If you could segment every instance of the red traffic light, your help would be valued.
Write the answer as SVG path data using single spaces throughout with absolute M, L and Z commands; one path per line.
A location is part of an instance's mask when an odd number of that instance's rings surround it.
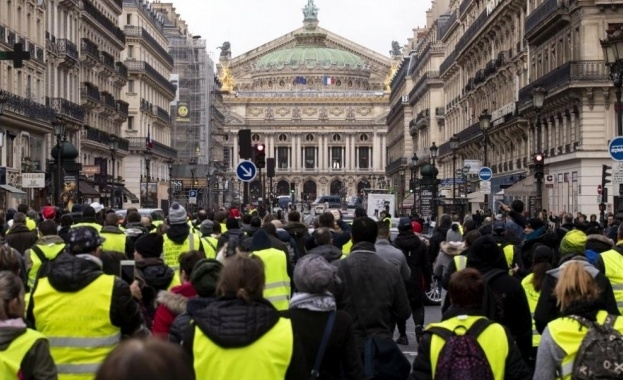
M 263 144 L 257 144 L 256 146 L 256 150 L 262 152 L 260 151 L 264 151 L 265 147 L 265 145 Z
M 544 160 L 544 158 L 542 154 L 538 153 L 534 155 L 534 163 L 537 164 L 542 164 Z

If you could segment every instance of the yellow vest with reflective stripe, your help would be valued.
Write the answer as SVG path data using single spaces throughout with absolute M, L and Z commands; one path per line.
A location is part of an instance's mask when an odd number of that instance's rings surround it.
M 249 346 L 234 348 L 222 348 L 213 342 L 200 331 L 199 327 L 195 327 L 195 332 L 193 344 L 193 362 L 196 379 L 206 379 L 217 380 L 240 379 L 273 380 L 285 378 L 293 353 L 293 333 L 290 319 L 280 318 L 273 328 Z
M 620 312 L 623 313 L 623 255 L 614 249 L 611 249 L 601 254 L 605 269 L 605 276 L 609 279 L 612 286 L 614 295 Z
M 73 228 L 84 227 L 91 227 L 97 230 L 99 234 L 100 230 L 101 232 L 102 227 L 103 226 L 97 223 L 86 222 L 82 222 L 80 223 L 74 224 L 70 227 L 73 229 Z
M 30 230 L 32 231 L 37 230 L 37 226 L 36 222 L 32 219 L 27 217 L 26 220 L 26 227 Z
M 115 276 L 107 275 L 101 275 L 84 288 L 76 292 L 59 292 L 51 286 L 47 277 L 41 278 L 33 295 L 35 328 L 47 337 L 49 341 L 51 354 L 56 364 L 60 380 L 92 380 L 97 370 L 106 357 L 118 344 L 121 336 L 119 327 L 114 326 L 110 320 L 110 312 Z
M 270 301 L 277 310 L 287 310 L 289 307 L 289 302 L 291 291 L 290 279 L 287 272 L 287 264 L 286 257 L 283 251 L 273 248 L 269 248 L 252 253 L 263 261 L 265 270 L 265 279 L 264 298 Z
M 495 323 L 488 327 L 478 336 L 477 341 L 483 350 L 490 365 L 495 380 L 503 380 L 505 377 L 505 369 L 506 361 L 509 351 L 507 335 L 502 325 Z M 442 322 L 430 324 L 427 328 L 434 327 L 440 327 L 445 328 L 451 331 L 456 331 L 459 335 L 463 334 L 479 319 L 484 318 L 479 316 L 469 316 L 464 319 L 459 319 L 462 317 L 454 317 Z M 430 352 L 431 358 L 432 377 L 435 378 L 435 374 L 436 368 L 440 354 L 445 342 L 442 338 L 432 333 Z M 466 329 L 455 329 L 459 326 L 464 326 Z
M 532 280 L 534 275 L 531 273 L 522 280 L 521 284 L 523 288 L 527 298 L 532 319 L 532 347 L 538 347 L 541 339 L 541 336 L 536 328 L 534 319 L 534 315 L 539 298 L 540 294 L 540 291 L 536 291 L 533 285 Z
M 30 248 L 30 257 L 32 262 L 32 266 L 28 273 L 28 285 L 31 290 L 34 286 L 37 275 L 42 264 L 42 263 L 37 254 Z M 40 248 L 46 258 L 50 260 L 54 260 L 65 248 L 65 243 L 55 243 L 57 244 L 39 245 L 35 245 Z
M 31 329 L 27 329 L 24 333 L 16 337 L 10 344 L 6 350 L 0 352 L 0 374 L 3 379 L 17 379 L 17 376 L 21 369 L 21 365 L 24 358 L 38 340 L 46 339 L 44 335 L 37 331 Z
M 121 255 L 125 255 L 126 241 L 126 235 L 122 233 L 100 232 L 100 236 L 104 237 L 106 239 L 102 245 L 102 250 L 109 251 L 117 253 Z
M 209 236 L 204 236 L 203 238 L 202 236 L 203 243 L 202 243 L 204 254 L 205 252 L 206 258 L 210 258 L 215 259 L 217 255 L 216 247 L 218 246 L 218 241 L 216 238 Z
M 175 270 L 179 269 L 179 257 L 184 253 L 193 250 L 199 250 L 201 245 L 199 235 L 191 232 L 182 244 L 177 244 L 169 238 L 166 234 L 163 236 L 164 240 L 163 251 L 163 255 L 162 259 L 164 260 L 165 264 Z
M 350 253 L 352 249 L 353 243 L 351 238 L 349 241 L 342 246 L 342 250 L 343 256 L 348 256 Z
M 575 320 L 567 317 L 561 317 L 550 322 L 547 327 L 552 338 L 559 347 L 564 351 L 565 355 L 561 363 L 559 363 L 560 371 L 562 375 L 561 379 L 565 380 L 569 380 L 573 371 L 573 367 L 574 361 L 583 339 L 588 332 L 588 329 Z M 614 324 L 614 329 L 623 334 L 623 318 L 618 317 Z M 602 325 L 608 315 L 606 311 L 599 311 L 597 315 L 597 322 Z
M 467 258 L 465 255 L 456 255 L 458 256 L 454 256 L 453 260 L 454 260 L 456 271 L 458 271 L 462 270 L 466 268 Z

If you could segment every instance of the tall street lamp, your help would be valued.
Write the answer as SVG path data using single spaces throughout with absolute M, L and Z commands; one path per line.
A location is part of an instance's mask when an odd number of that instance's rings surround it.
M 62 143 L 61 145 L 62 139 L 66 132 L 66 127 L 64 121 L 60 117 L 56 116 L 52 121 L 53 132 L 56 138 L 57 155 L 56 160 L 56 167 L 57 171 L 56 180 L 56 192 L 55 197 L 57 200 L 58 204 L 62 204 L 61 193 L 62 186 L 61 171 Z
M 150 166 L 153 155 L 151 151 L 151 149 L 146 149 L 144 153 L 145 164 L 146 178 L 146 192 L 145 190 L 146 198 L 144 203 L 145 203 L 144 207 L 149 207 L 151 206 L 151 202 L 149 198 L 149 183 L 151 175 L 150 174 Z
M 110 135 L 109 140 L 109 147 L 111 155 L 112 167 L 112 183 L 111 181 L 112 206 L 113 210 L 117 206 L 115 189 L 115 185 L 116 173 L 115 174 L 116 166 L 116 152 L 118 145 L 118 141 L 116 135 Z
M 537 142 L 536 151 L 534 155 L 536 184 L 536 199 L 535 199 L 537 214 L 542 208 L 542 195 L 543 173 L 541 172 L 543 160 L 542 143 L 542 129 L 541 114 L 547 92 L 543 87 L 537 87 L 532 90 L 532 99 L 537 118 L 536 119 L 536 124 L 535 128 L 537 136 L 536 140 Z
M 492 116 L 489 114 L 487 109 L 482 111 L 482 112 L 479 118 L 480 126 L 483 136 L 484 149 L 483 154 L 484 152 L 483 166 L 488 168 L 487 148 L 488 150 L 489 139 L 488 132 L 490 128 Z M 484 193 L 484 201 L 487 211 L 489 207 L 488 193 Z
M 411 158 L 409 166 L 410 166 L 410 191 L 413 195 L 413 203 L 411 209 L 411 215 L 415 214 L 414 213 L 416 203 L 415 202 L 415 195 L 416 185 L 417 179 L 416 181 L 417 171 L 417 166 L 419 159 L 416 153 L 414 152 L 413 156 Z
M 617 103 L 617 136 L 623 136 L 623 120 L 622 97 L 623 73 L 623 28 L 619 28 L 619 29 L 607 31 L 607 36 L 605 40 L 600 40 L 601 46 L 603 50 L 605 63 L 610 68 L 610 76 L 614 86 Z
M 172 172 L 174 161 L 170 159 L 165 163 L 167 163 L 169 178 L 168 200 L 170 206 L 172 203 L 173 192 L 172 183 Z
M 452 185 L 452 198 L 453 208 L 457 207 L 456 206 L 456 153 L 459 143 L 459 138 L 455 133 L 450 139 L 449 144 L 450 142 L 450 148 L 452 151 L 452 176 L 453 180 Z
M 437 191 L 438 193 L 437 184 L 437 179 L 435 174 L 433 176 L 433 187 L 432 185 L 433 193 L 432 195 L 433 199 L 433 216 L 436 217 L 437 213 Z M 437 173 L 436 172 L 436 160 L 438 152 L 438 148 L 435 142 L 433 142 L 431 147 L 429 148 L 431 161 L 433 169 L 433 173 Z
M 401 199 L 400 202 L 400 206 L 398 206 L 399 211 L 400 209 L 400 214 L 402 214 L 402 204 L 405 197 L 405 167 L 400 167 L 399 172 L 400 177 L 399 182 L 400 180 L 400 195 Z
M 9 94 L 5 91 L 0 89 L 0 119 L 2 116 L 4 111 L 4 107 L 7 102 L 8 102 Z M 0 131 L 0 148 L 2 147 L 3 143 L 3 138 L 4 132 L 1 128 Z
M 189 163 L 191 174 L 191 190 L 193 190 L 195 185 L 195 176 L 196 172 L 197 160 L 196 158 L 192 158 Z

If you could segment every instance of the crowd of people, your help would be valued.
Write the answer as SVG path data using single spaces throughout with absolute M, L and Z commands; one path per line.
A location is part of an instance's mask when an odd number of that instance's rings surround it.
M 373 220 L 359 207 L 351 224 L 344 221 L 339 210 L 327 210 L 314 219 L 311 229 L 297 212 L 260 215 L 256 209 L 188 212 L 180 203 L 172 203 L 164 222 L 150 219 L 129 208 L 123 217 L 97 203 L 83 207 L 79 220 L 48 206 L 39 213 L 22 204 L 12 213 L 4 213 L 0 251 L 0 367 L 1 378 L 27 380 L 256 379 L 557 379 L 623 378 L 623 288 L 623 226 L 618 226 L 615 240 L 609 238 L 614 221 L 598 226 L 574 216 L 526 218 L 521 201 L 500 205 L 500 215 L 487 218 L 440 215 L 431 238 L 422 235 L 422 221 L 416 216 L 398 218 L 396 237 L 391 235 L 389 219 Z M 426 325 L 424 300 L 433 278 L 442 290 L 442 319 Z M 410 343 L 406 328 L 411 317 L 419 352 L 411 363 L 399 348 Z

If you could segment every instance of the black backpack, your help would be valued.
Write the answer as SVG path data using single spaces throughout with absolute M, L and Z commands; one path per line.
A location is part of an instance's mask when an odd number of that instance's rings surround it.
M 64 249 L 64 245 L 54 259 L 49 259 L 38 246 L 35 245 L 31 247 L 31 251 L 38 257 L 41 262 L 40 268 L 37 272 L 35 279 L 35 285 L 40 277 L 44 277 L 48 275 L 51 267 L 51 262 L 55 260 L 60 254 Z
M 478 336 L 488 327 L 494 323 L 486 318 L 481 318 L 474 323 L 463 336 L 456 334 L 456 330 L 465 327 L 459 326 L 452 331 L 442 327 L 433 327 L 425 330 L 444 339 L 445 343 L 439 355 L 435 373 L 435 380 L 493 380 L 494 378 L 491 367 L 484 351 L 477 341 Z
M 608 315 L 603 325 L 597 323 L 575 315 L 568 316 L 588 328 L 588 332 L 582 340 L 581 344 L 574 361 L 571 378 L 575 380 L 604 379 L 621 379 L 623 376 L 621 365 L 623 365 L 623 335 L 618 331 L 614 329 L 614 325 L 617 319 L 615 315 Z
M 487 318 L 493 321 L 500 323 L 504 320 L 504 296 L 494 291 L 490 284 L 494 279 L 499 277 L 502 275 L 508 275 L 508 272 L 501 269 L 491 269 L 483 275 L 485 290 L 483 300 L 483 310 Z

